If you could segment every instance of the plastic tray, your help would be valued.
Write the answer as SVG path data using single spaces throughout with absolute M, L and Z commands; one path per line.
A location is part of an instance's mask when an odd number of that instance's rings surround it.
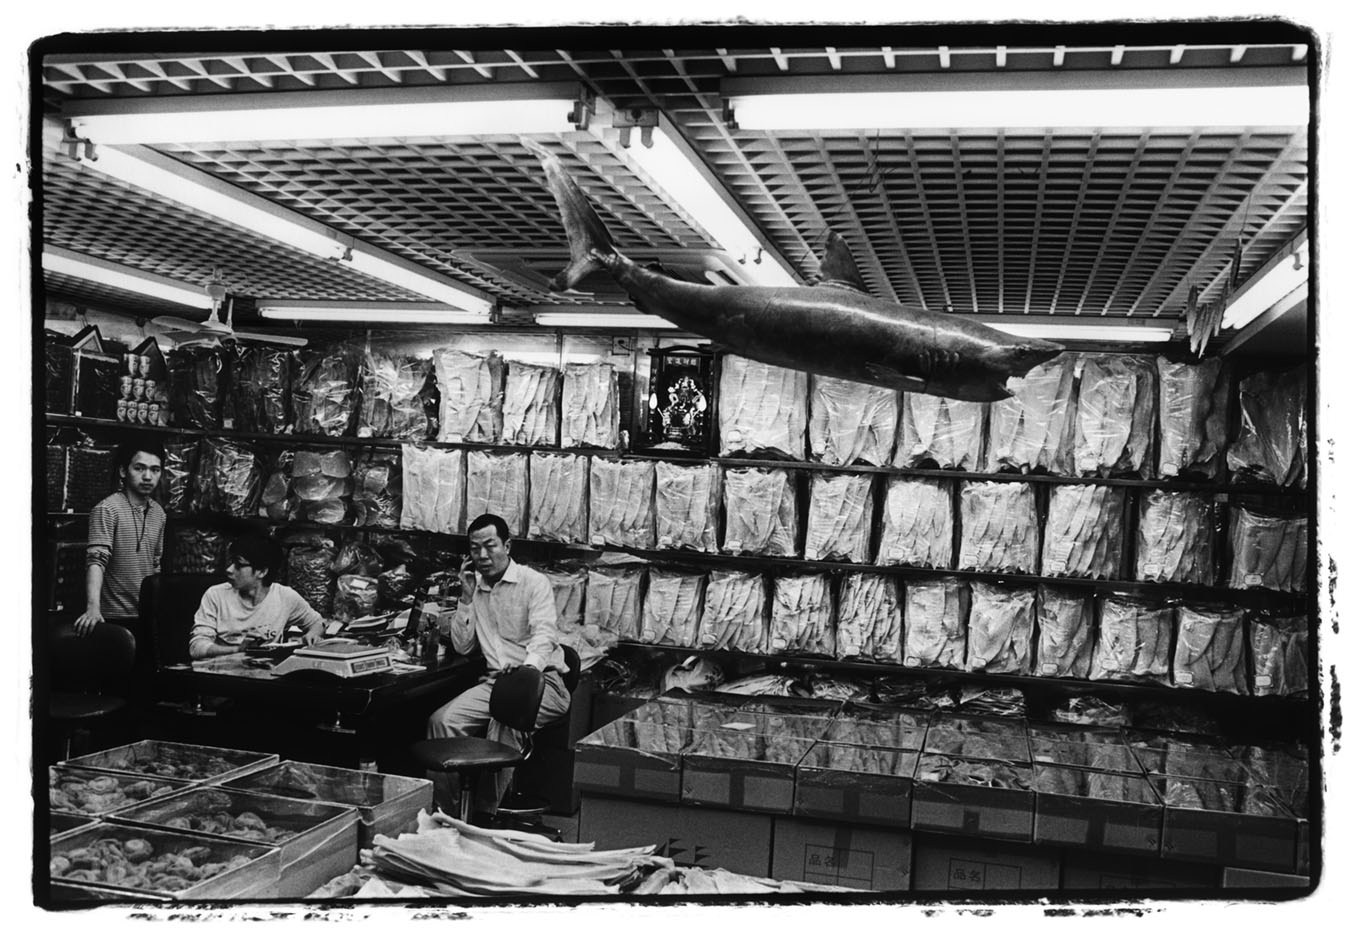
M 149 740 L 138 742 L 79 757 L 65 762 L 69 766 L 113 772 L 169 777 L 194 783 L 218 783 L 275 765 L 280 760 L 277 754 Z
M 52 840 L 56 840 L 76 831 L 92 826 L 97 822 L 96 818 L 74 815 L 63 812 L 51 812 L 49 816 L 49 835 Z
M 72 780 L 87 783 L 97 780 L 111 782 L 122 795 L 121 799 L 112 799 L 87 809 L 81 809 L 73 801 L 66 802 L 56 798 L 49 798 L 52 814 L 63 813 L 85 818 L 106 816 L 153 798 L 176 792 L 191 786 L 186 782 L 140 775 L 112 773 L 60 766 L 49 767 L 49 787 L 54 793 L 57 784 Z M 141 785 L 149 785 L 149 790 Z

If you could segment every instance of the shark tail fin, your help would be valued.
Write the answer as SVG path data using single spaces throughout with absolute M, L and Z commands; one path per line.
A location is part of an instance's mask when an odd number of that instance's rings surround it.
M 551 290 L 560 291 L 573 289 L 587 276 L 605 267 L 604 257 L 615 255 L 616 251 L 607 229 L 591 205 L 586 195 L 564 168 L 558 157 L 536 141 L 527 137 L 521 137 L 523 146 L 539 158 L 545 171 L 547 186 L 554 197 L 562 218 L 570 247 L 570 263 L 550 281 Z

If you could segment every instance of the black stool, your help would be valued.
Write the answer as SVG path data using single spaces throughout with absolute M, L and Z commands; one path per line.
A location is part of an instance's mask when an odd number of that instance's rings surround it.
M 104 687 L 124 681 L 131 673 L 136 655 L 136 642 L 132 633 L 122 626 L 106 622 L 97 624 L 87 636 L 78 635 L 72 624 L 60 623 L 52 629 L 49 646 L 49 668 L 52 688 L 49 698 L 49 719 L 63 731 L 63 759 L 70 757 L 71 738 L 74 731 L 104 722 L 127 707 L 126 698 L 100 693 Z

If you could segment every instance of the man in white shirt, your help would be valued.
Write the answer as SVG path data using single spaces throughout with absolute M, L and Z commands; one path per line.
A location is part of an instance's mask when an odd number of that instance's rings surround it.
M 511 559 L 511 537 L 504 519 L 485 513 L 472 521 L 468 529 L 470 553 L 460 567 L 461 595 L 457 610 L 439 626 L 443 635 L 449 635 L 455 650 L 462 655 L 480 648 L 486 661 L 487 678 L 432 713 L 428 722 L 428 738 L 439 738 L 486 734 L 488 739 L 521 748 L 522 736 L 490 718 L 489 699 L 496 676 L 521 666 L 530 666 L 544 672 L 544 694 L 537 720 L 537 728 L 568 714 L 570 698 L 562 677 L 567 665 L 558 642 L 557 620 L 552 588 L 546 576 Z M 513 773 L 508 769 L 498 773 L 490 800 L 484 786 L 480 788 L 481 809 L 494 813 Z M 444 775 L 435 775 L 439 800 L 449 813 L 453 795 Z

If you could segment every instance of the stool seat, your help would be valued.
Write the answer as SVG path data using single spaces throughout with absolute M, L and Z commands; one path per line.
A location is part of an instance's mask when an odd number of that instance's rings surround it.
M 98 719 L 112 714 L 126 707 L 126 701 L 121 697 L 71 693 L 51 693 L 49 700 L 49 714 L 52 719 L 59 722 L 74 722 Z
M 411 749 L 411 754 L 425 769 L 444 772 L 515 767 L 525 760 L 524 752 L 501 743 L 478 737 L 450 737 L 416 742 Z

